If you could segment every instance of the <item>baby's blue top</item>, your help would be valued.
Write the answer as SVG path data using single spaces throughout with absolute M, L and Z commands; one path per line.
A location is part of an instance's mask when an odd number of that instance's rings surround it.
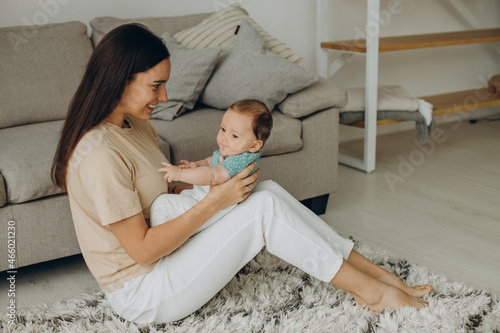
M 260 152 L 252 153 L 248 153 L 246 152 L 238 155 L 225 157 L 223 161 L 219 163 L 219 160 L 221 156 L 220 151 L 216 150 L 213 154 L 211 163 L 209 167 L 213 167 L 219 164 L 223 166 L 228 172 L 230 177 L 231 178 L 238 173 L 242 171 L 252 162 L 256 161 L 256 166 L 249 175 L 253 174 L 257 170 L 259 166 L 259 162 L 261 154 Z

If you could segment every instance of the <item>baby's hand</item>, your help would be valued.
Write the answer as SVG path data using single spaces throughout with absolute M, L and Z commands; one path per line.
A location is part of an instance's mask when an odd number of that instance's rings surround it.
M 180 179 L 181 174 L 182 170 L 179 166 L 175 166 L 167 162 L 162 162 L 162 164 L 166 167 L 162 168 L 159 168 L 158 171 L 163 172 L 165 172 L 164 179 L 164 180 L 168 182 L 179 181 Z
M 198 164 L 195 162 L 190 162 L 186 160 L 181 160 L 182 165 L 178 166 L 182 169 L 194 168 L 198 167 Z

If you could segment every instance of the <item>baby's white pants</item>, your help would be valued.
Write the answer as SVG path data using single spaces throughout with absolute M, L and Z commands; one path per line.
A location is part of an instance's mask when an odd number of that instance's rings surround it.
M 178 194 L 160 194 L 153 202 L 150 209 L 150 220 L 151 226 L 156 226 L 176 218 L 191 208 L 205 197 L 208 193 L 210 189 L 210 186 L 195 186 L 191 189 L 185 190 Z M 234 205 L 222 210 L 217 213 L 201 226 L 194 235 L 207 228 L 232 210 L 232 209 L 238 205 Z
M 271 253 L 292 264 L 318 279 L 328 282 L 334 277 L 345 259 L 347 259 L 353 247 L 353 242 L 340 236 L 323 221 L 294 198 L 285 190 L 273 181 L 265 181 L 258 184 L 249 197 L 209 227 L 196 234 L 170 255 L 159 260 L 152 271 L 127 282 L 124 287 L 106 295 L 114 310 L 125 319 L 141 323 L 163 323 L 182 319 L 200 308 L 228 283 L 241 268 L 259 253 L 264 246 Z

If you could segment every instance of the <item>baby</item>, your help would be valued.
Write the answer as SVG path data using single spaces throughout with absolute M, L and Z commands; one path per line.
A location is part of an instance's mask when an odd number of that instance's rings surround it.
M 164 179 L 169 182 L 178 181 L 194 185 L 192 190 L 184 190 L 180 195 L 162 194 L 154 201 L 151 207 L 150 219 L 153 226 L 166 222 L 180 215 L 197 203 L 208 193 L 211 185 L 216 185 L 224 182 L 243 170 L 251 163 L 255 161 L 256 165 L 250 174 L 258 169 L 261 150 L 269 136 L 272 128 L 272 119 L 270 111 L 262 102 L 252 99 L 245 99 L 234 103 L 224 114 L 217 137 L 217 143 L 219 147 L 212 155 L 200 161 L 192 162 L 181 160 L 182 165 L 176 166 L 166 162 L 161 163 L 165 166 L 157 170 L 165 172 Z M 203 229 L 207 227 L 226 214 L 237 205 L 233 205 L 217 214 L 203 225 Z

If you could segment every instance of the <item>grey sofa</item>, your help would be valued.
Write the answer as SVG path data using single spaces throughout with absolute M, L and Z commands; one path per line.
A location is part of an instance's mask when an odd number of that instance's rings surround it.
M 92 38 L 88 36 L 86 25 L 80 22 L 69 22 L 35 27 L 13 27 L 0 29 L 0 235 L 0 271 L 9 269 L 7 241 L 9 226 L 15 224 L 16 251 L 14 268 L 78 254 L 80 250 L 74 230 L 67 196 L 51 182 L 50 167 L 68 105 L 77 86 L 93 49 Z M 312 86 L 290 95 L 281 105 L 282 109 L 292 108 L 298 114 L 284 114 L 277 108 L 273 111 L 274 127 L 272 134 L 263 151 L 261 180 L 274 179 L 299 200 L 315 209 L 316 202 L 326 203 L 328 194 L 336 190 L 338 139 L 338 108 L 345 105 L 347 96 L 343 89 L 321 78 Z M 152 119 L 151 122 L 157 131 L 160 139 L 160 148 L 173 163 L 179 163 L 180 159 L 195 160 L 208 156 L 216 147 L 215 136 L 223 114 L 221 110 L 197 104 L 195 109 L 171 121 Z M 98 18 L 92 22 L 102 29 L 109 30 L 120 24 L 132 21 L 142 22 L 159 34 L 168 31 L 173 34 L 196 24 L 209 15 L 209 13 L 196 15 L 128 20 L 112 18 Z M 300 111 L 311 107 L 311 101 L 320 102 L 316 110 L 308 110 L 303 116 Z

